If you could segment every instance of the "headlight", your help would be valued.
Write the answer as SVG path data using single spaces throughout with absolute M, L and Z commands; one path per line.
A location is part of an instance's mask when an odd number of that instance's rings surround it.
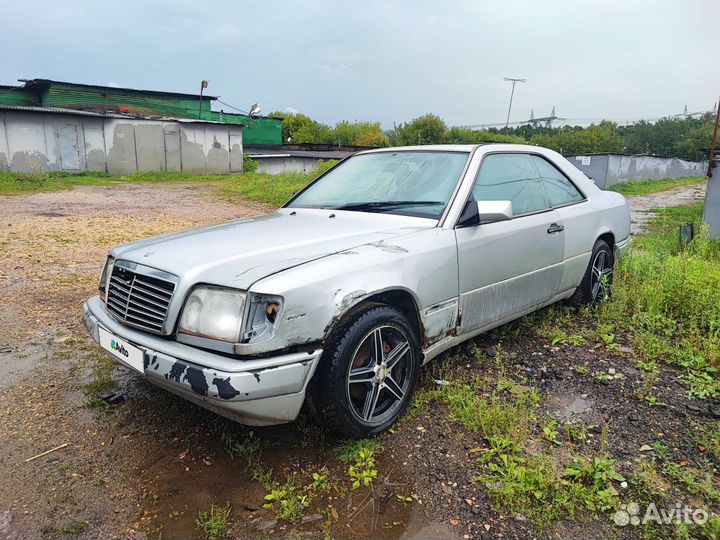
M 178 327 L 178 332 L 201 337 L 233 343 L 239 342 L 246 296 L 245 292 L 224 288 L 208 286 L 198 286 L 193 289 L 185 303 Z
M 112 268 L 115 260 L 115 258 L 109 255 L 108 256 L 100 276 L 99 286 L 99 290 L 103 293 L 107 292 L 106 291 L 108 281 L 112 272 Z

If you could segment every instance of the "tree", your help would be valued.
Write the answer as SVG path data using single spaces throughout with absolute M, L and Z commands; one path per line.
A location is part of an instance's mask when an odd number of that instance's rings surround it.
M 438 116 L 431 114 L 426 114 L 411 121 L 395 128 L 394 136 L 398 145 L 416 145 L 439 144 L 445 142 L 447 128 L 445 122 Z

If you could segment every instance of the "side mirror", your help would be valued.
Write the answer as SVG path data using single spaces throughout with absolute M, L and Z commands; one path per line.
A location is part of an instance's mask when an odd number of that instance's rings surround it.
M 478 201 L 477 204 L 478 217 L 480 222 L 491 222 L 504 221 L 513 219 L 513 210 L 511 201 Z
M 488 223 L 513 219 L 512 201 L 474 201 L 470 200 L 466 204 L 456 226 L 463 227 L 476 226 L 483 222 Z

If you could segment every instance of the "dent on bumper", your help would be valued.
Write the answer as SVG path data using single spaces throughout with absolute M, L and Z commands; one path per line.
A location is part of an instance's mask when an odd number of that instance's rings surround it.
M 299 412 L 304 400 L 306 386 L 313 374 L 322 351 L 318 349 L 310 352 L 295 353 L 256 360 L 243 360 L 228 358 L 127 328 L 110 318 L 100 297 L 94 297 L 83 306 L 83 319 L 86 329 L 95 341 L 99 343 L 99 326 L 140 348 L 144 353 L 144 373 L 149 381 L 182 397 L 222 415 L 243 423 L 255 425 L 277 424 L 294 420 Z

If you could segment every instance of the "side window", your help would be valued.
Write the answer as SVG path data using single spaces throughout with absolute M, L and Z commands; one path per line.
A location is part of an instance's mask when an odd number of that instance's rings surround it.
M 544 159 L 538 156 L 530 156 L 538 170 L 543 183 L 546 195 L 550 202 L 551 206 L 555 207 L 581 201 L 585 198 L 574 186 L 556 167 Z
M 484 158 L 473 187 L 473 196 L 476 201 L 491 200 L 511 200 L 514 214 L 519 215 L 545 210 L 550 207 L 546 199 L 541 181 L 529 154 L 490 154 Z

